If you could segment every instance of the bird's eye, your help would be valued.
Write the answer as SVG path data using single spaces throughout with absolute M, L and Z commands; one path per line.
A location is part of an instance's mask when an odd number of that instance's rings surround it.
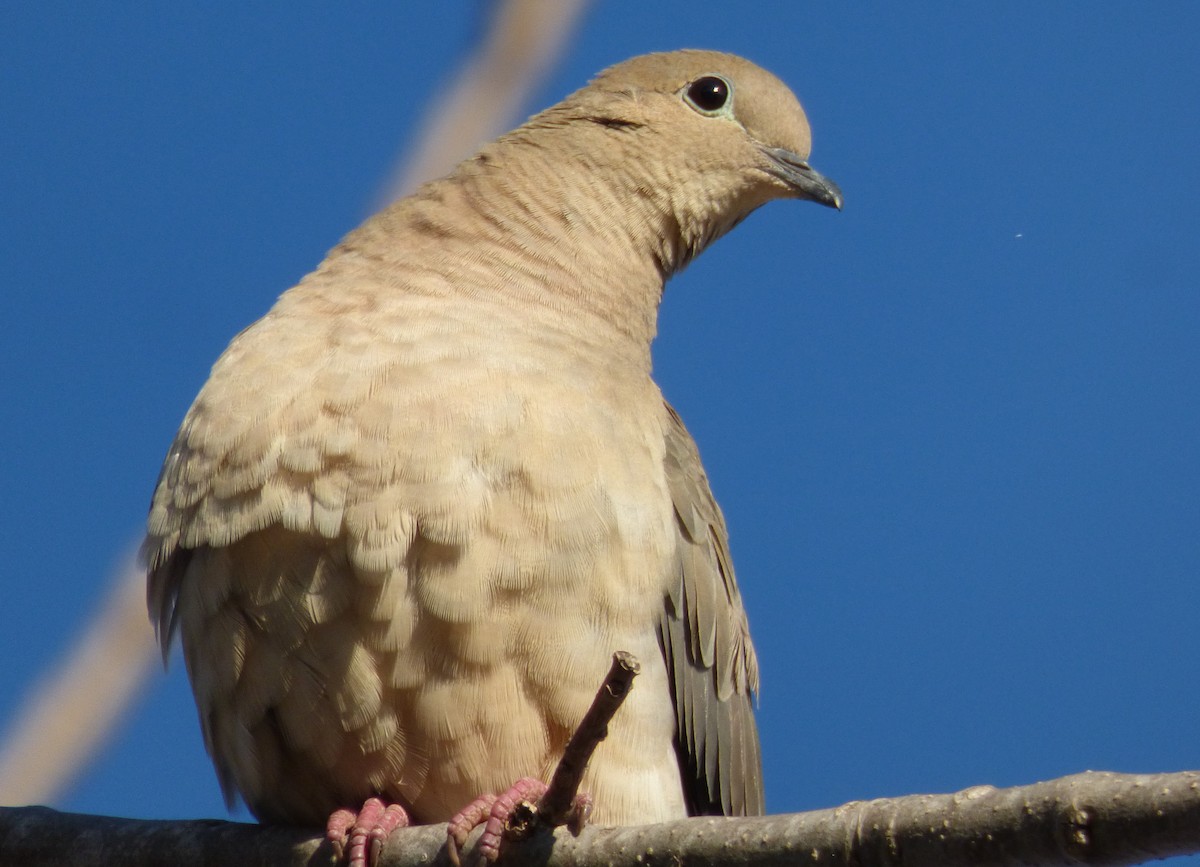
M 685 95 L 686 100 L 699 111 L 706 114 L 712 114 L 718 112 L 728 104 L 731 93 L 731 87 L 725 79 L 715 76 L 704 76 L 691 83 L 687 88 Z

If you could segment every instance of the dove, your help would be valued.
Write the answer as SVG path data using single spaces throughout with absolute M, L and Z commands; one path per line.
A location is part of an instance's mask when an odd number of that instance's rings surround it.
M 730 555 L 727 529 L 691 436 L 652 378 L 651 349 L 664 282 L 757 208 L 774 199 L 801 199 L 841 209 L 838 187 L 809 166 L 810 128 L 801 104 L 781 80 L 739 56 L 685 49 L 641 56 L 618 65 L 352 231 L 220 355 L 169 449 L 152 500 L 144 545 L 149 607 L 165 655 L 179 635 L 204 737 L 227 799 L 239 796 L 262 822 L 320 826 L 354 864 L 366 863 L 394 828 L 450 821 L 450 839 L 461 844 L 472 825 L 502 821 L 515 799 L 540 793 L 618 649 L 635 654 L 643 671 L 582 780 L 594 823 L 646 824 L 700 814 L 754 815 L 764 811 L 760 749 L 752 707 L 760 676 Z

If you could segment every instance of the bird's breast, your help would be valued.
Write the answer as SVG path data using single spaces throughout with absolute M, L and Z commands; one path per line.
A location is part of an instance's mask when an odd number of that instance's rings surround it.
M 391 684 L 412 737 L 431 749 L 431 771 L 464 781 L 461 786 L 426 786 L 414 793 L 417 809 L 437 816 L 475 788 L 503 788 L 519 775 L 546 776 L 598 688 L 614 650 L 631 650 L 645 662 L 644 694 L 626 709 L 630 725 L 651 734 L 651 744 L 629 743 L 612 749 L 653 751 L 640 773 L 633 763 L 609 779 L 641 773 L 673 779 L 672 717 L 662 709 L 667 689 L 654 631 L 674 550 L 673 512 L 665 478 L 660 393 L 647 376 L 599 368 L 582 360 L 564 367 L 561 350 L 529 340 L 499 342 L 495 333 L 472 354 L 440 353 L 389 369 L 362 408 L 380 437 L 370 458 L 359 461 L 345 516 L 360 576 L 387 574 L 374 586 L 391 588 L 374 608 L 394 624 Z M 602 758 L 593 786 L 606 786 Z M 380 556 L 376 540 L 390 552 Z
M 614 650 L 633 651 L 644 663 L 639 690 L 621 711 L 631 737 L 604 747 L 622 763 L 597 757 L 591 784 L 610 820 L 635 822 L 648 808 L 636 793 L 678 786 L 669 695 L 655 630 L 675 549 L 674 518 L 665 476 L 662 398 L 645 370 L 605 355 L 594 339 L 492 311 L 489 315 L 417 298 L 400 312 L 384 308 L 344 326 L 337 317 L 294 321 L 272 314 L 239 337 L 217 364 L 173 447 L 150 520 L 161 549 L 200 548 L 182 580 L 179 603 L 185 648 L 214 754 L 258 813 L 296 820 L 330 806 L 325 796 L 349 799 L 384 790 L 408 804 L 422 821 L 443 820 L 481 792 L 504 789 L 520 776 L 548 774 L 603 678 Z M 279 772 L 312 797 L 303 807 L 265 801 L 264 756 L 276 756 Z M 681 795 L 662 808 L 681 815 Z

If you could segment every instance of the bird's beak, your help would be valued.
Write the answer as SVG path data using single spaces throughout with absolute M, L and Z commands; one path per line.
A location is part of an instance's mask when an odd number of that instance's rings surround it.
M 768 159 L 770 172 L 789 186 L 801 197 L 811 200 L 823 205 L 841 210 L 843 203 L 842 193 L 836 184 L 811 168 L 806 161 L 793 152 L 783 148 L 763 147 L 763 152 Z

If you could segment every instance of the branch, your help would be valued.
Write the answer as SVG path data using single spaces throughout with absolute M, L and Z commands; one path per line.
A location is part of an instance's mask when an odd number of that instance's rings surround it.
M 144 573 L 131 553 L 108 592 L 107 598 L 65 659 L 38 684 L 0 739 L 0 804 L 27 803 L 55 799 L 70 784 L 127 713 L 160 658 L 146 609 Z
M 565 823 L 572 812 L 587 764 L 599 743 L 606 738 L 609 724 L 631 689 L 633 680 L 640 672 L 640 664 L 635 656 L 625 651 L 616 651 L 614 655 L 612 665 L 591 706 L 569 741 L 559 762 L 547 789 L 536 809 L 540 823 L 553 827 Z
M 576 837 L 564 828 L 507 844 L 502 863 L 560 867 L 659 867 L 685 863 L 690 867 L 782 867 L 802 861 L 815 867 L 843 865 L 902 865 L 906 867 L 942 867 L 949 863 L 1004 867 L 1030 864 L 1113 867 L 1200 851 L 1200 771 L 1146 776 L 1090 772 L 1008 790 L 977 786 L 952 795 L 920 795 L 847 804 L 839 808 L 799 814 L 744 819 L 692 818 L 658 825 L 618 828 L 587 827 Z M 172 864 L 188 867 L 212 864 L 303 865 L 329 863 L 329 845 L 310 831 L 215 821 L 145 821 L 62 813 L 45 808 L 0 808 L 0 867 L 68 864 L 90 867 Z M 445 867 L 446 826 L 434 825 L 396 831 L 385 847 L 380 867 Z
M 385 190 L 382 206 L 410 192 L 422 182 L 449 172 L 457 163 L 510 126 L 531 93 L 561 55 L 590 0 L 503 0 L 493 5 L 492 20 L 484 36 L 445 92 L 435 100 L 436 114 L 423 124 L 419 138 Z

